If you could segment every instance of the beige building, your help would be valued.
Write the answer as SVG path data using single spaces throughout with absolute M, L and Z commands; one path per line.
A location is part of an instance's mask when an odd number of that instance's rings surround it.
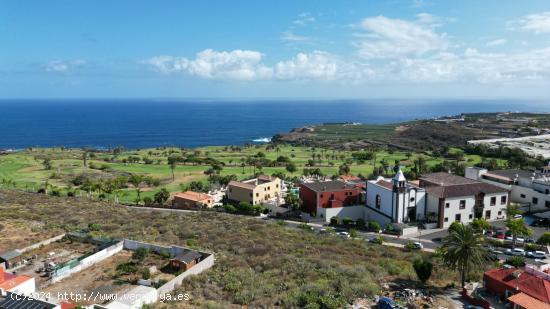
M 281 197 L 281 189 L 282 183 L 280 178 L 261 175 L 256 178 L 251 179 L 238 182 L 239 181 L 232 181 L 228 184 L 227 197 L 232 202 L 248 202 L 254 205 L 260 204 Z
M 185 191 L 187 192 L 176 193 L 173 198 L 173 208 L 184 209 L 209 208 L 213 207 L 213 197 L 208 194 L 190 191 Z

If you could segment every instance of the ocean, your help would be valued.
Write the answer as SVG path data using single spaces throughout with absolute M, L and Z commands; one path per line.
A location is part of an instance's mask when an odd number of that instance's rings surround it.
M 391 123 L 471 112 L 521 111 L 528 112 L 550 112 L 550 104 L 536 101 L 488 100 L 336 100 L 329 101 L 273 100 L 233 100 L 229 101 L 137 99 L 131 100 L 74 100 L 65 99 L 61 100 L 0 100 L 0 149 L 21 149 L 29 147 L 47 147 L 54 146 L 108 148 L 118 146 L 135 149 L 139 148 L 163 146 L 195 147 L 213 145 L 239 145 L 255 141 L 265 141 L 276 133 L 287 132 L 293 128 L 311 124 L 330 122 L 353 122 L 377 124 Z

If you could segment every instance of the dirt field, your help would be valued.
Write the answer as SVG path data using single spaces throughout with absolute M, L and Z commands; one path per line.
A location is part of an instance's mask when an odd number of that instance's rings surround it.
M 42 267 L 43 267 L 45 262 L 53 262 L 57 264 L 63 263 L 79 257 L 87 253 L 93 252 L 96 246 L 91 244 L 77 242 L 63 241 L 59 242 L 54 242 L 46 246 L 41 247 L 37 249 L 29 251 L 23 254 L 23 258 L 26 259 L 36 256 L 36 258 L 32 259 L 32 264 L 26 266 L 22 268 L 18 269 L 18 273 L 35 277 L 37 284 L 39 288 L 49 285 L 48 278 L 42 273 L 38 273 L 37 270 Z
M 0 252 L 3 251 L 16 249 L 20 249 L 55 236 L 61 234 L 63 231 L 56 229 L 46 229 L 45 224 L 41 222 L 35 221 L 11 220 L 0 220 Z
M 82 305 L 88 305 L 96 303 L 104 303 L 103 299 L 108 295 L 122 293 L 132 286 L 128 284 L 117 284 L 113 279 L 115 272 L 116 266 L 121 263 L 128 261 L 133 253 L 127 251 L 123 251 L 113 256 L 71 276 L 47 287 L 43 291 L 57 297 L 58 294 L 73 293 L 87 299 L 78 303 Z

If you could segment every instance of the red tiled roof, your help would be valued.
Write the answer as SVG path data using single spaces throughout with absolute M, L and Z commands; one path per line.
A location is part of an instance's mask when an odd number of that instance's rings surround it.
M 526 309 L 550 309 L 550 304 L 545 303 L 524 293 L 520 293 L 513 295 L 508 298 L 509 301 L 522 307 Z
M 212 197 L 208 194 L 191 191 L 185 191 L 187 192 L 176 193 L 173 198 L 180 198 L 197 202 L 203 201 L 208 199 L 212 199 Z
M 550 283 L 549 281 L 524 271 L 513 268 L 508 269 L 506 268 L 498 268 L 485 272 L 485 276 L 500 282 L 508 287 L 510 291 L 520 291 L 543 302 L 550 304 Z
M 393 184 L 391 182 L 384 180 L 380 179 L 382 180 L 377 181 L 376 184 L 391 190 L 393 189 Z

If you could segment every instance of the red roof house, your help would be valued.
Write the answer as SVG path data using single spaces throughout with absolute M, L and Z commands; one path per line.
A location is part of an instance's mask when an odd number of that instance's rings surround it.
M 484 279 L 485 287 L 491 292 L 504 298 L 506 298 L 519 293 L 523 293 L 544 303 L 550 304 L 550 281 L 543 276 L 538 276 L 523 269 L 511 268 L 500 268 L 490 270 L 484 273 Z M 526 297 L 517 297 L 519 298 L 526 299 Z

